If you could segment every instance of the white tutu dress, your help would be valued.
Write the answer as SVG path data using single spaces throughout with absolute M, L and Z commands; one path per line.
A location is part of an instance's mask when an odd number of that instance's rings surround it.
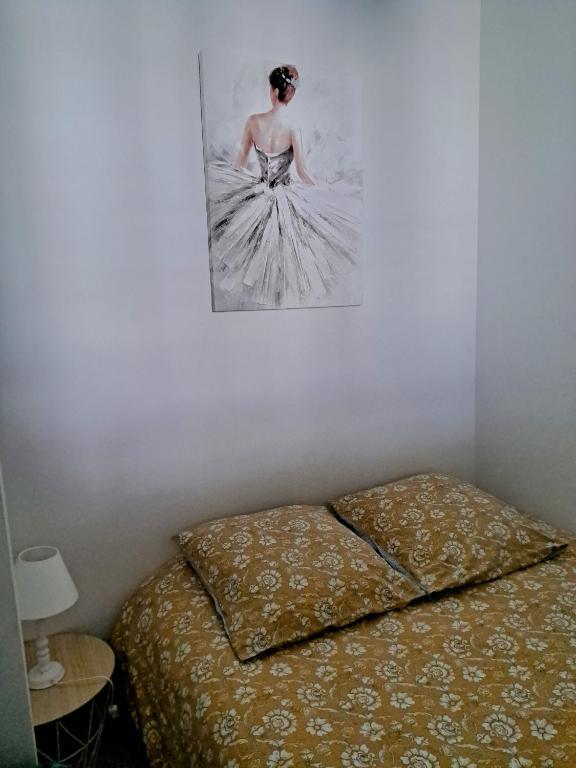
M 359 245 L 359 227 L 360 187 L 343 181 L 328 185 L 307 186 L 292 178 L 291 169 L 294 154 L 292 146 L 277 154 L 269 154 L 254 146 L 261 174 L 256 176 L 244 169 L 236 169 L 227 159 L 213 160 L 207 164 L 208 217 L 214 310 L 265 309 L 329 305 L 333 303 L 359 303 L 356 301 L 331 300 L 331 295 L 345 296 L 346 280 L 357 264 Z

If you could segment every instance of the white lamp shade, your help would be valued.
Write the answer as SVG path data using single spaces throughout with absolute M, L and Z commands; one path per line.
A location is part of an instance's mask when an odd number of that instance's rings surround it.
M 59 614 L 74 605 L 78 598 L 78 592 L 58 549 L 51 546 L 36 546 L 24 550 L 17 556 L 14 568 L 14 575 L 20 620 L 38 620 Z

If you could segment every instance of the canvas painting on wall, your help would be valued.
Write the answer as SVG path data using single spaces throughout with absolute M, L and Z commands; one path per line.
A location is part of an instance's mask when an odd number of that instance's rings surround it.
M 352 305 L 361 303 L 360 228 L 362 181 L 359 86 L 339 71 L 322 71 L 277 61 L 263 61 L 233 54 L 202 51 L 200 56 L 203 134 L 213 311 L 277 309 Z

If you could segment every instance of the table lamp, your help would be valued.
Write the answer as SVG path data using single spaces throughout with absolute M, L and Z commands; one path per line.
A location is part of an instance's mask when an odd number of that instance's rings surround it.
M 28 684 L 30 689 L 42 689 L 51 687 L 62 679 L 65 673 L 63 666 L 57 661 L 50 659 L 49 645 L 42 620 L 60 613 L 74 605 L 78 598 L 78 592 L 58 549 L 51 546 L 35 546 L 26 549 L 18 554 L 14 567 L 14 575 L 19 615 L 20 619 L 38 621 L 36 645 L 36 664 L 28 671 Z

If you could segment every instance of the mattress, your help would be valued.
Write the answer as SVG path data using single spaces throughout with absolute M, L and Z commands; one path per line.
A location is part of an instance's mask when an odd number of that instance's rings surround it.
M 123 661 L 133 716 L 141 733 L 152 768 L 300 768 L 370 768 L 479 768 L 484 765 L 511 768 L 574 768 L 576 762 L 576 550 L 574 540 L 555 558 L 490 582 L 450 592 L 283 648 L 252 661 L 240 662 L 233 652 L 211 600 L 188 564 L 181 557 L 168 561 L 141 586 L 124 607 L 114 629 L 112 643 Z

